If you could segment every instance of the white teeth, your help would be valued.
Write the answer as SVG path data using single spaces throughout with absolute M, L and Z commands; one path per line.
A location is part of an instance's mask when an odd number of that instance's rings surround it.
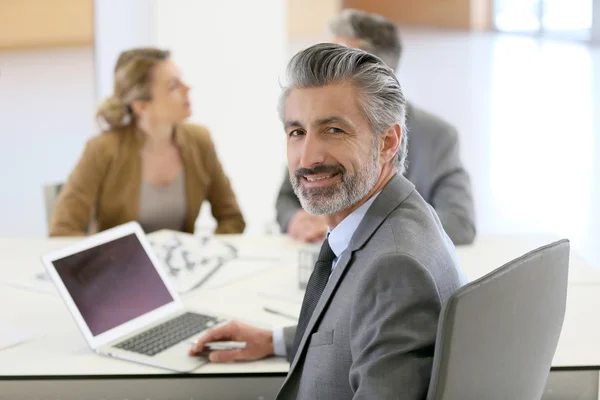
M 311 177 L 305 176 L 306 179 L 310 182 L 320 181 L 321 180 L 330 178 L 334 176 L 336 174 L 331 174 L 331 175 L 319 177 Z

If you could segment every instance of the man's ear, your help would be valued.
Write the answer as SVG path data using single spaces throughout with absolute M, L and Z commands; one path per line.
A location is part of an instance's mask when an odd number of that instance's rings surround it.
M 402 136 L 404 133 L 401 128 L 400 124 L 396 124 L 384 131 L 383 139 L 380 143 L 380 157 L 384 163 L 388 162 L 394 158 L 399 150 Z

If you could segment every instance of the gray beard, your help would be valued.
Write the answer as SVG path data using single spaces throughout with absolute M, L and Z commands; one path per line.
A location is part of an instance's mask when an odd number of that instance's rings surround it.
M 341 181 L 324 187 L 316 188 L 306 188 L 301 185 L 302 174 L 294 173 L 289 172 L 294 192 L 299 199 L 304 210 L 309 213 L 315 215 L 331 215 L 354 205 L 364 198 L 370 192 L 377 182 L 378 177 L 377 164 L 379 155 L 375 152 L 369 163 L 362 168 L 357 174 L 353 175 L 348 174 L 343 167 L 339 166 L 339 173 L 341 176 Z

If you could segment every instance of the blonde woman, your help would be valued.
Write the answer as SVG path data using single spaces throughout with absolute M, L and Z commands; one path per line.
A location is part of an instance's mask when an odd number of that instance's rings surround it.
M 102 133 L 88 141 L 83 153 L 60 194 L 50 224 L 50 236 L 68 236 L 83 235 L 93 218 L 97 230 L 101 231 L 132 220 L 137 220 L 147 232 L 163 229 L 172 229 L 192 233 L 202 202 L 208 200 L 217 223 L 216 233 L 242 233 L 245 227 L 245 223 L 229 181 L 222 168 L 207 128 L 183 122 L 192 114 L 188 95 L 190 88 L 182 81 L 179 70 L 167 51 L 150 48 L 129 50 L 121 54 L 115 66 L 114 93 L 98 107 L 97 116 L 100 123 L 107 127 Z

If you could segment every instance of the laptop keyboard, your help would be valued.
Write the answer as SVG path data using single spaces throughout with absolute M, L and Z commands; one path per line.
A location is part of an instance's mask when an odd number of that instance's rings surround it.
M 142 354 L 149 356 L 153 356 L 169 348 L 194 335 L 209 328 L 222 321 L 222 320 L 214 317 L 188 312 L 143 332 L 116 345 L 114 347 L 125 350 Z

